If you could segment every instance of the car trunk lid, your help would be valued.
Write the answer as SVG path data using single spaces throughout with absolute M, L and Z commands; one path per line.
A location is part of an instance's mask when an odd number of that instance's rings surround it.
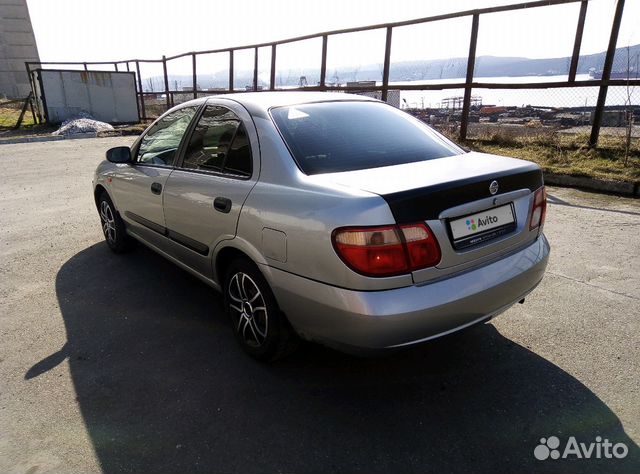
M 380 195 L 388 204 L 397 224 L 405 224 L 426 221 L 436 236 L 442 249 L 442 259 L 437 268 L 463 269 L 475 260 L 482 261 L 497 254 L 507 252 L 510 248 L 535 240 L 538 232 L 529 232 L 528 221 L 533 192 L 543 185 L 541 169 L 536 164 L 521 160 L 474 152 L 466 154 L 393 166 L 312 176 L 313 180 L 326 181 Z M 503 215 L 513 214 L 513 223 L 465 238 L 455 237 L 452 225 L 460 225 L 460 219 L 466 216 L 487 219 L 481 211 L 494 211 Z M 426 269 L 418 276 L 418 280 L 437 276 L 434 269 Z
M 521 160 L 474 152 L 466 154 L 393 166 L 312 176 L 320 180 L 325 180 L 377 194 L 383 197 L 389 205 L 398 224 L 437 218 L 442 211 L 463 204 L 492 196 L 489 187 L 495 179 L 498 183 L 498 194 L 521 189 L 533 191 L 542 185 L 542 176 L 540 168 L 533 163 Z

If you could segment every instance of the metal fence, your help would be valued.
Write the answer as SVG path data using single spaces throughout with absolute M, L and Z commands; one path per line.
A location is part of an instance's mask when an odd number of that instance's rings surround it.
M 619 126 L 640 117 L 640 106 L 635 99 L 640 93 L 640 82 L 637 63 L 623 79 L 611 77 L 614 61 L 621 61 L 616 55 L 616 48 L 626 0 L 617 0 L 612 20 L 607 50 L 601 69 L 593 78 L 577 77 L 581 47 L 590 0 L 540 0 L 525 3 L 470 10 L 405 21 L 331 31 L 260 44 L 186 53 L 159 59 L 134 59 L 110 62 L 73 62 L 69 63 L 27 62 L 26 68 L 30 78 L 33 70 L 41 67 L 96 68 L 135 72 L 141 121 L 154 118 L 175 104 L 202 96 L 246 91 L 279 90 L 330 91 L 376 94 L 387 102 L 391 91 L 400 91 L 406 96 L 419 91 L 422 95 L 419 103 L 403 98 L 403 106 L 435 126 L 450 125 L 461 139 L 486 133 L 497 120 L 502 125 L 531 123 L 532 130 L 537 124 L 547 127 L 554 124 L 575 128 L 589 134 L 589 144 L 596 147 L 602 126 Z M 573 50 L 566 67 L 566 79 L 549 81 L 508 82 L 486 82 L 475 78 L 480 19 L 497 13 L 556 7 L 575 3 L 577 12 Z M 390 81 L 391 61 L 394 32 L 399 34 L 408 27 L 466 20 L 469 28 L 468 43 L 464 46 L 467 64 L 455 66 L 464 74 L 464 80 L 450 81 Z M 366 81 L 358 81 L 357 72 L 350 71 L 352 81 L 343 82 L 331 63 L 329 45 L 355 33 L 377 35 L 366 47 L 373 47 L 376 42 L 383 51 L 379 70 L 369 74 Z M 297 70 L 299 80 L 296 86 L 290 87 L 291 77 L 284 77 L 283 69 L 276 67 L 281 55 L 301 44 L 311 45 L 319 54 L 319 69 Z M 516 92 L 526 91 L 539 102 L 527 101 L 531 106 L 505 114 L 509 107 L 484 107 L 478 94 L 507 96 Z M 224 86 L 201 90 L 198 83 L 202 70 L 218 69 L 213 78 Z M 426 106 L 424 97 L 435 91 L 451 91 L 451 96 Z M 191 74 L 176 81 L 173 69 L 190 70 Z M 544 111 L 552 103 L 566 111 L 565 115 Z M 619 104 L 624 104 L 626 108 L 621 112 Z M 563 101 L 572 105 L 563 107 Z

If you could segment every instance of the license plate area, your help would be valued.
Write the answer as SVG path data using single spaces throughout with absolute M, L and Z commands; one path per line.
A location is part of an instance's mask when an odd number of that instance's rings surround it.
M 465 249 L 496 238 L 511 232 L 516 229 L 517 224 L 513 204 L 513 202 L 505 205 L 453 219 L 449 219 L 449 229 L 452 242 L 454 249 L 458 250 Z

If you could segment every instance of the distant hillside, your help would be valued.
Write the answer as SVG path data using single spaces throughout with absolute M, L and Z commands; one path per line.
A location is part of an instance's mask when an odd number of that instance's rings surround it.
M 502 77 L 543 76 L 568 74 L 571 57 L 536 59 L 522 57 L 507 57 L 481 56 L 476 59 L 475 70 L 475 77 Z M 421 60 L 392 63 L 390 73 L 390 82 L 465 78 L 467 58 L 452 58 L 439 60 Z M 353 81 L 380 80 L 382 73 L 382 64 L 370 64 L 358 67 L 343 67 L 327 71 L 327 83 L 344 83 Z M 297 86 L 301 76 L 306 76 L 307 84 L 314 85 L 318 83 L 320 76 L 319 68 L 295 68 L 284 70 L 278 70 L 276 74 L 277 86 Z M 197 79 L 200 89 L 219 88 L 226 88 L 228 84 L 228 71 L 224 70 L 211 74 L 199 74 Z M 606 52 L 580 56 L 577 74 L 588 74 L 590 70 L 600 71 L 603 66 Z M 192 75 L 169 75 L 169 85 L 172 90 L 192 86 Z M 242 70 L 235 73 L 235 87 L 243 87 L 253 84 L 253 70 Z M 617 48 L 614 62 L 614 71 L 625 71 L 627 62 L 627 48 Z M 164 89 L 162 76 L 143 79 L 143 89 L 159 91 Z M 640 63 L 640 44 L 629 47 L 629 55 L 637 70 Z M 260 77 L 259 84 L 268 85 L 268 72 L 265 77 Z

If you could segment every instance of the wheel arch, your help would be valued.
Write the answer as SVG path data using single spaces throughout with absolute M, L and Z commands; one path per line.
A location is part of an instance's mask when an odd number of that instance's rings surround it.
M 223 287 L 224 276 L 229 265 L 232 261 L 238 258 L 245 258 L 257 265 L 263 275 L 270 284 L 269 272 L 265 272 L 266 261 L 258 249 L 243 239 L 237 237 L 233 239 L 221 242 L 215 250 L 213 260 L 213 266 L 214 280 Z
M 105 187 L 100 184 L 95 185 L 94 194 L 94 201 L 97 208 L 99 207 L 99 202 L 100 196 L 104 193 L 109 194 Z
M 94 189 L 94 200 L 97 208 L 99 211 L 99 202 L 100 196 L 105 192 L 113 204 L 115 212 L 120 216 L 120 211 L 118 210 L 118 206 L 114 197 L 108 188 L 99 182 Z

